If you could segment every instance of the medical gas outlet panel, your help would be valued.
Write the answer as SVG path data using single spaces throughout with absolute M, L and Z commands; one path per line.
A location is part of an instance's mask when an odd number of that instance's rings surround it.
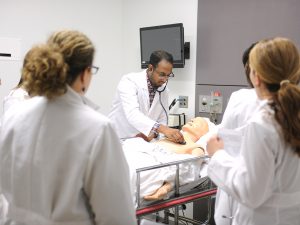
M 199 112 L 206 113 L 218 114 L 222 114 L 223 112 L 223 97 L 222 97 L 220 92 L 211 92 L 211 94 L 209 95 L 199 95 Z
M 220 124 L 227 106 L 228 101 L 232 93 L 243 88 L 249 88 L 248 86 L 244 86 L 234 85 L 230 86 L 226 85 L 198 84 L 196 85 L 195 106 L 195 116 L 205 117 L 209 118 L 211 122 L 216 124 Z

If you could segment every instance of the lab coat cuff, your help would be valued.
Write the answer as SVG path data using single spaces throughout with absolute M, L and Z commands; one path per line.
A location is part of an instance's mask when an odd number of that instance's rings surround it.
M 224 149 L 217 151 L 212 157 L 209 162 L 208 167 L 208 175 L 213 181 L 217 186 L 223 186 L 224 181 L 223 183 L 222 179 L 225 175 L 226 178 L 226 172 L 229 167 L 233 166 L 233 163 L 232 158 Z
M 219 159 L 223 159 L 225 156 L 226 158 L 227 152 L 223 149 L 216 151 L 212 157 L 211 159 L 219 161 Z
M 219 150 L 211 157 L 210 162 L 210 167 L 215 170 L 222 169 L 224 167 L 231 166 L 232 164 L 232 159 L 233 159 L 224 149 L 220 149 L 222 150 Z

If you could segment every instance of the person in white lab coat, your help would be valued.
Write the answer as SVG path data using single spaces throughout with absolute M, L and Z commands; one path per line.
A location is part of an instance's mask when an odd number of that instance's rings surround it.
M 298 225 L 300 220 L 300 113 L 300 89 L 298 85 L 300 78 L 300 68 L 299 53 L 294 43 L 285 38 L 276 38 L 260 41 L 250 52 L 250 77 L 260 102 L 259 108 L 247 123 L 241 147 L 241 154 L 237 159 L 225 152 L 223 140 L 219 137 L 215 136 L 210 139 L 207 146 L 207 151 L 211 158 L 208 168 L 208 175 L 217 186 L 232 196 L 238 203 L 237 210 L 233 216 L 233 225 L 243 225 L 270 224 L 274 225 L 285 224 Z
M 23 81 L 22 77 L 21 77 L 17 86 L 10 91 L 9 94 L 4 97 L 3 104 L 3 113 L 5 113 L 10 107 L 14 105 L 30 98 L 30 97 L 25 89 L 22 87 Z M 4 223 L 4 222 L 6 218 L 8 206 L 7 200 L 5 198 L 2 194 L 0 194 L 0 224 Z
M 0 141 L 0 167 L 1 189 L 9 204 L 6 225 L 89 225 L 93 224 L 118 225 L 124 224 L 129 225 L 136 224 L 135 212 L 129 182 L 129 169 L 118 138 L 109 119 L 97 112 L 88 105 L 84 95 L 88 89 L 93 74 L 97 72 L 98 68 L 92 65 L 94 53 L 94 48 L 90 40 L 81 32 L 69 30 L 64 30 L 55 33 L 49 38 L 47 44 L 35 47 L 30 51 L 23 68 L 24 86 L 32 98 L 11 107 L 4 115 L 2 122 Z
M 147 69 L 137 73 L 131 73 L 123 76 L 118 85 L 116 94 L 109 117 L 116 124 L 118 136 L 122 139 L 131 138 L 136 136 L 143 137 L 146 141 L 150 141 L 160 133 L 164 134 L 171 141 L 179 143 L 184 142 L 184 138 L 178 129 L 169 128 L 167 125 L 168 111 L 168 90 L 166 86 L 169 78 L 175 76 L 172 72 L 173 66 L 173 56 L 167 52 L 160 50 L 153 52 L 150 57 L 150 62 Z
M 229 100 L 220 125 L 218 125 L 218 129 L 233 129 L 238 130 L 239 133 L 242 133 L 243 129 L 246 125 L 248 121 L 258 108 L 258 99 L 254 88 L 250 80 L 249 56 L 250 52 L 256 43 L 252 43 L 243 53 L 242 61 L 245 69 L 245 73 L 249 86 L 250 84 L 251 89 L 241 89 L 232 93 Z M 237 208 L 237 204 L 235 200 L 229 195 L 221 189 L 218 189 L 216 196 L 215 208 L 214 213 L 214 220 L 217 225 L 230 225 L 232 216 L 234 215 Z M 239 149 L 231 150 L 226 149 L 229 154 L 234 157 L 239 157 Z
M 8 95 L 4 97 L 3 104 L 3 112 L 5 113 L 10 107 L 16 103 L 21 102 L 25 100 L 30 98 L 26 90 L 22 87 L 23 79 L 21 78 L 17 86 L 10 91 Z

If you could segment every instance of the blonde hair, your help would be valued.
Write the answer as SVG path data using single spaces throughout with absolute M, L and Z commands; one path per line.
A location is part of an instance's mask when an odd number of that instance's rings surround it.
M 22 74 L 23 82 L 23 86 L 30 96 L 45 96 L 50 99 L 63 94 L 66 92 L 66 80 L 68 67 L 61 53 L 52 49 L 46 45 L 39 45 L 34 47 L 26 54 L 23 65 Z
M 260 78 L 265 84 L 267 88 L 273 96 L 273 101 L 271 105 L 275 112 L 275 118 L 282 130 L 282 132 L 285 142 L 291 145 L 299 157 L 300 155 L 300 89 L 299 85 L 300 75 L 300 65 L 299 52 L 293 42 L 288 39 L 279 37 L 277 38 L 260 41 L 253 49 L 250 54 L 250 62 L 251 68 L 255 70 Z
M 53 33 L 49 38 L 46 45 L 37 46 L 30 50 L 25 57 L 22 73 L 24 80 L 24 87 L 31 96 L 39 95 L 44 96 L 50 99 L 63 95 L 67 89 L 67 85 L 72 85 L 78 76 L 86 69 L 92 65 L 94 54 L 94 46 L 87 36 L 78 31 L 70 30 L 63 30 Z
M 76 78 L 78 74 L 84 71 L 88 67 L 92 65 L 93 59 L 95 49 L 94 48 L 92 43 L 87 36 L 82 33 L 78 31 L 70 30 L 63 30 L 54 33 L 51 35 L 47 42 L 48 45 L 53 48 L 59 50 L 63 54 L 65 62 L 69 65 L 68 76 L 67 84 L 72 84 Z

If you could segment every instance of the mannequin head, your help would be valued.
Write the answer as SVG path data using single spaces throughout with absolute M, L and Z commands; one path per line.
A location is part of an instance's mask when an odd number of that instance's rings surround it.
M 196 117 L 182 127 L 182 131 L 183 131 L 195 142 L 202 136 L 207 133 L 209 129 L 207 121 L 204 118 L 200 117 Z

